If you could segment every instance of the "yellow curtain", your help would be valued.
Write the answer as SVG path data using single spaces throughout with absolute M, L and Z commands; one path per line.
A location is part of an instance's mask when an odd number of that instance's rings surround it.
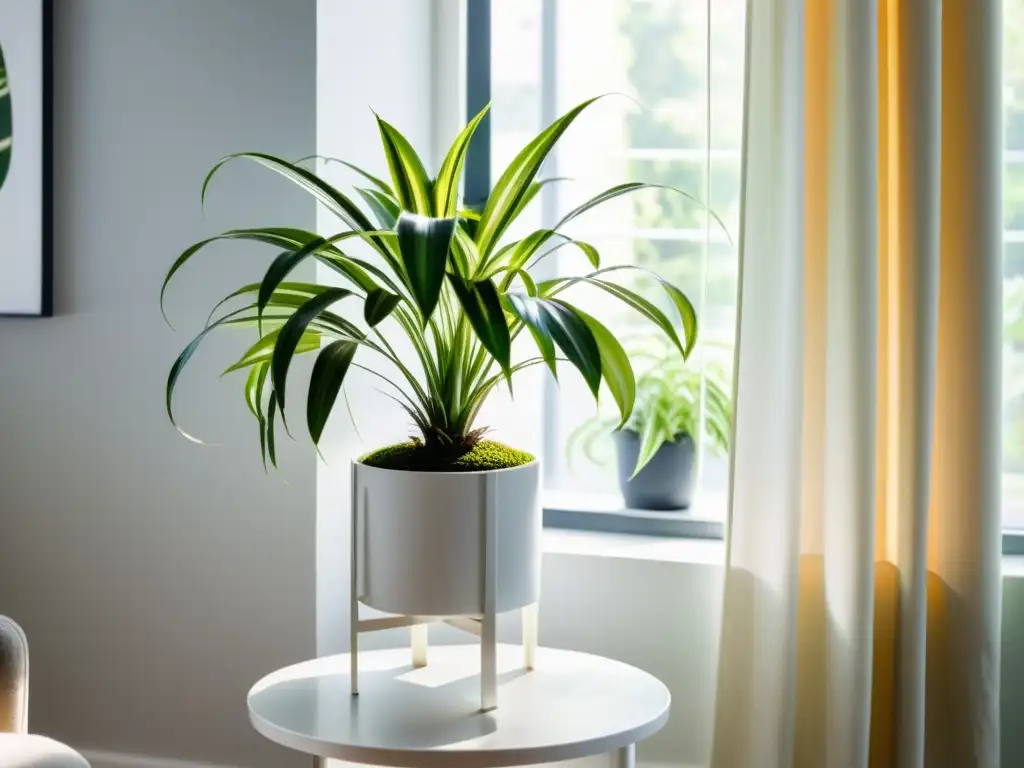
M 1000 1 L 991 0 L 749 0 L 735 437 L 724 612 L 712 765 L 718 768 L 789 766 L 997 767 L 999 763 L 1000 478 L 1001 208 Z

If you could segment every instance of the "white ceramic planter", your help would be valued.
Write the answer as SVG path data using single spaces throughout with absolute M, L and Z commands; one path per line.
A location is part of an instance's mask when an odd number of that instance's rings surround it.
M 357 538 L 357 590 L 361 602 L 378 610 L 408 616 L 476 616 L 505 612 L 539 602 L 542 518 L 539 463 L 535 461 L 521 467 L 481 472 L 417 472 L 376 468 L 355 462 L 352 468 Z M 488 504 L 493 512 L 493 606 L 485 606 L 485 580 L 487 576 Z

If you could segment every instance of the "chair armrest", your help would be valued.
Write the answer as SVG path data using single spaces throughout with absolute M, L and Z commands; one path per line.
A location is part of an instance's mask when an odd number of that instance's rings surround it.
M 27 637 L 16 622 L 0 614 L 0 733 L 26 733 L 28 712 L 28 683 L 29 663 Z

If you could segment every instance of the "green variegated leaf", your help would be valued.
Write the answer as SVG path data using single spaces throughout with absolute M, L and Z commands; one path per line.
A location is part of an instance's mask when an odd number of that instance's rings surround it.
M 484 347 L 498 363 L 506 376 L 510 376 L 511 339 L 508 326 L 497 289 L 491 280 L 470 281 L 450 272 L 448 278 L 461 305 L 470 323 Z
M 533 338 L 541 354 L 543 360 L 557 381 L 556 355 L 554 343 L 544 324 L 540 311 L 540 304 L 536 302 L 527 302 L 522 295 L 517 293 L 505 294 L 505 305 L 510 313 L 521 319 Z M 525 298 L 533 298 L 529 296 Z
M 455 229 L 455 235 L 452 241 L 452 248 L 451 252 L 452 264 L 457 274 L 467 279 L 475 273 L 480 257 L 475 242 L 460 223 Z M 480 276 L 475 279 L 482 279 Z
M 615 271 L 627 270 L 640 272 L 652 278 L 663 288 L 679 314 L 683 328 L 685 342 L 682 346 L 684 358 L 688 358 L 696 342 L 698 334 L 698 320 L 696 311 L 686 294 L 680 289 L 650 270 L 630 265 L 617 265 L 598 270 L 590 274 L 571 278 L 556 278 L 539 283 L 537 287 L 541 296 L 554 296 L 575 284 L 583 282 L 595 285 L 611 293 L 603 280 L 594 280 L 599 276 Z M 644 314 L 648 313 L 636 303 L 626 299 L 627 290 L 620 287 L 616 295 Z M 659 320 L 648 315 L 653 320 L 661 325 Z M 673 337 L 674 342 L 679 341 Z
M 267 154 L 251 152 L 242 152 L 230 155 L 220 160 L 208 174 L 202 187 L 202 199 L 204 203 L 209 185 L 215 174 L 228 162 L 237 158 L 250 159 L 276 172 L 306 190 L 354 230 L 365 231 L 373 229 L 372 225 L 359 208 L 346 196 L 313 173 L 292 163 Z
M 594 268 L 599 268 L 600 262 L 600 254 L 596 247 L 589 243 L 571 238 L 551 230 L 540 230 L 533 233 L 527 238 L 516 244 L 509 258 L 509 265 L 515 269 L 532 269 L 542 260 L 565 246 L 574 245 L 583 253 Z M 561 238 L 561 242 L 538 255 L 537 253 L 544 243 L 552 237 Z M 533 261 L 527 264 L 532 257 Z
M 451 243 L 457 220 L 453 218 L 442 219 L 426 217 L 403 212 L 396 226 L 400 252 L 410 290 L 421 312 L 422 326 L 426 325 L 438 302 L 446 271 Z
M 597 99 L 590 99 L 575 107 L 559 118 L 521 150 L 496 183 L 484 209 L 474 238 L 482 255 L 486 258 L 519 211 L 522 200 L 526 196 L 535 177 L 552 148 L 580 113 Z
M 688 357 L 696 338 L 695 325 L 692 333 L 686 333 L 688 340 L 686 347 L 680 340 L 674 326 L 665 314 L 653 303 L 633 291 L 608 281 L 584 276 L 579 281 L 595 286 L 616 297 L 656 324 L 659 328 L 677 348 L 684 358 Z M 685 319 L 683 328 L 687 327 Z
M 276 397 L 283 416 L 285 405 L 285 389 L 288 370 L 297 347 L 310 323 L 334 303 L 348 296 L 353 295 L 351 291 L 340 288 L 330 288 L 321 294 L 307 301 L 293 313 L 279 331 L 271 359 L 271 375 Z
M 632 414 L 636 395 L 636 384 L 633 370 L 626 352 L 611 331 L 595 319 L 576 308 L 575 313 L 586 323 L 596 340 L 600 355 L 602 377 L 618 406 L 621 418 L 619 428 L 624 426 Z
M 358 346 L 355 342 L 339 340 L 324 347 L 315 361 L 311 375 L 307 403 L 307 425 L 314 444 L 318 444 L 340 389 Z
M 664 442 L 672 437 L 666 438 L 666 431 L 664 421 L 656 413 L 645 421 L 641 428 L 639 453 L 636 465 L 629 479 L 634 478 L 653 457 Z
M 296 161 L 296 165 L 310 159 L 322 160 L 325 164 L 334 163 L 339 164 L 349 169 L 358 174 L 375 186 L 382 193 L 390 197 L 394 197 L 394 192 L 388 184 L 380 178 L 349 162 L 337 158 L 321 155 L 309 155 Z
M 550 184 L 558 182 L 572 180 L 567 177 L 553 177 L 531 183 L 523 196 L 519 202 L 512 216 L 513 220 L 517 219 L 543 188 Z
M 373 230 L 369 232 L 344 232 L 328 238 L 318 238 L 309 242 L 297 250 L 280 254 L 269 267 L 261 284 L 258 295 L 257 304 L 258 310 L 261 314 L 272 296 L 287 275 L 303 261 L 319 250 L 340 241 L 355 237 L 366 239 L 378 236 L 394 236 L 390 231 Z
M 364 304 L 364 319 L 370 327 L 376 326 L 388 316 L 401 301 L 400 297 L 381 289 L 377 289 L 366 296 Z
M 514 314 L 533 330 L 550 338 L 558 347 L 569 361 L 579 370 L 592 393 L 597 396 L 602 376 L 601 353 L 593 332 L 575 307 L 555 299 L 532 298 L 523 294 L 506 294 Z
M 412 147 L 403 135 L 387 122 L 375 115 L 377 120 L 381 138 L 394 186 L 396 200 L 402 210 L 426 216 L 432 215 L 431 184 L 421 161 Z
M 487 105 L 477 114 L 455 139 L 440 168 L 434 187 L 434 215 L 441 217 L 454 217 L 457 213 L 458 189 L 464 163 L 471 140 L 477 128 L 488 112 L 490 105 Z
M 171 367 L 168 377 L 165 390 L 165 404 L 168 417 L 172 424 L 182 435 L 194 442 L 201 443 L 202 441 L 186 432 L 178 425 L 173 413 L 172 403 L 173 393 L 180 375 L 197 350 L 204 339 L 214 330 L 226 324 L 237 323 L 242 323 L 247 320 L 257 320 L 250 306 L 230 313 L 212 324 L 205 327 L 185 348 L 180 354 Z
M 277 468 L 276 446 L 275 435 L 275 418 L 278 410 L 276 394 L 272 389 L 271 391 L 267 417 L 266 422 L 266 447 L 270 460 L 272 466 Z
M 365 201 L 382 229 L 393 229 L 400 213 L 400 208 L 393 198 L 383 194 L 376 190 L 357 188 L 356 190 Z
M 225 374 L 251 366 L 269 364 L 273 354 L 274 348 L 281 329 L 276 328 L 260 338 L 242 355 L 238 361 L 227 368 L 222 374 Z M 320 349 L 321 334 L 316 331 L 307 330 L 301 336 L 295 350 L 294 354 L 302 354 Z
M 311 283 L 285 282 L 279 284 L 267 305 L 277 308 L 284 306 L 297 307 L 306 300 L 327 290 L 328 286 Z M 256 296 L 262 283 L 250 283 L 238 289 L 219 301 L 214 307 L 207 319 L 207 326 L 213 321 L 214 316 L 219 309 L 234 299 L 246 295 Z
M 269 370 L 269 363 L 265 362 L 252 366 L 246 380 L 245 389 L 245 396 L 246 402 L 252 414 L 258 419 L 263 419 L 262 408 L 262 393 Z
M 512 281 L 516 278 L 520 279 L 529 296 L 534 297 L 538 297 L 538 290 L 535 282 L 528 272 L 524 269 L 507 266 L 502 266 L 492 271 L 488 276 L 492 278 L 504 272 L 508 273 L 499 287 L 499 291 L 507 291 Z
M 260 228 L 231 230 L 199 242 L 189 247 L 177 258 L 168 272 L 161 287 L 160 298 L 161 311 L 163 312 L 165 295 L 168 285 L 177 272 L 197 253 L 208 245 L 223 240 L 243 240 L 257 242 L 291 250 L 299 249 L 311 242 L 321 240 L 320 236 L 307 231 L 291 228 L 270 227 Z M 329 245 L 324 247 L 318 256 L 331 257 L 330 265 L 343 274 L 364 291 L 369 291 L 377 287 L 377 283 L 369 276 L 364 268 L 354 260 L 348 259 L 335 247 Z
M 623 195 L 646 189 L 661 189 L 677 193 L 695 204 L 710 215 L 717 223 L 731 244 L 731 238 L 724 222 L 699 199 L 677 188 L 667 185 L 630 182 L 613 187 L 591 198 L 564 215 L 555 228 L 556 230 L 586 212 L 604 203 Z

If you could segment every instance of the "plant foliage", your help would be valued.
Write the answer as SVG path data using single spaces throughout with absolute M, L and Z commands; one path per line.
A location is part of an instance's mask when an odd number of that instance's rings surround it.
M 13 123 L 11 95 L 10 87 L 2 49 L 0 49 L 0 188 L 2 188 L 7 177 L 11 163 Z
M 720 370 L 711 363 L 705 366 L 703 375 L 672 352 L 668 342 L 661 337 L 651 337 L 628 345 L 631 359 L 645 363 L 636 379 L 636 396 L 632 415 L 624 426 L 620 425 L 617 418 L 598 415 L 582 424 L 571 433 L 567 447 L 570 453 L 578 449 L 590 460 L 599 464 L 604 463 L 596 448 L 620 427 L 640 434 L 640 449 L 633 477 L 651 460 L 664 443 L 676 441 L 685 435 L 695 439 L 700 435 L 702 419 L 707 444 L 713 451 L 723 454 L 728 452 L 731 434 L 732 408 L 729 394 Z M 703 393 L 704 408 L 700 407 Z
M 215 307 L 207 324 L 174 362 L 166 386 L 166 408 L 173 423 L 172 396 L 179 375 L 204 338 L 217 327 L 256 327 L 259 338 L 228 370 L 246 370 L 245 400 L 258 424 L 263 456 L 276 464 L 275 419 L 285 419 L 287 378 L 291 361 L 297 354 L 317 354 L 306 399 L 308 432 L 317 444 L 350 370 L 361 367 L 381 380 L 418 429 L 421 446 L 438 454 L 460 454 L 472 449 L 486 430 L 475 425 L 482 404 L 495 387 L 523 369 L 543 362 L 557 375 L 559 363 L 567 363 L 581 374 L 595 397 L 603 381 L 617 405 L 619 425 L 629 422 L 638 391 L 630 360 L 612 331 L 566 299 L 566 292 L 578 285 L 595 286 L 647 318 L 667 340 L 669 353 L 681 362 L 691 352 L 697 336 L 697 316 L 684 292 L 655 276 L 669 312 L 613 280 L 630 266 L 600 267 L 600 254 L 593 245 L 570 238 L 562 230 L 570 221 L 608 201 L 648 187 L 641 183 L 622 184 L 600 193 L 568 213 L 558 224 L 510 241 L 504 234 L 549 179 L 537 179 L 545 159 L 591 99 L 568 111 L 522 149 L 498 180 L 482 211 L 460 210 L 458 191 L 467 149 L 487 109 L 476 116 L 456 138 L 435 176 L 431 178 L 411 145 L 394 126 L 376 117 L 391 181 L 381 180 L 346 161 L 345 165 L 370 185 L 349 196 L 301 165 L 260 153 L 239 153 L 219 161 L 203 183 L 203 198 L 222 165 L 237 159 L 260 164 L 304 189 L 340 219 L 346 229 L 329 237 L 289 227 L 259 227 L 229 231 L 187 248 L 171 266 L 161 292 L 161 306 L 169 281 L 197 254 L 220 240 L 241 240 L 266 247 L 272 258 L 263 279 L 235 290 Z M 594 268 L 588 273 L 535 282 L 530 269 L 552 251 L 567 244 L 579 249 Z M 333 270 L 340 285 L 289 281 L 296 267 L 311 259 Z M 536 354 L 513 361 L 513 343 L 519 336 L 536 347 Z M 397 352 L 394 333 L 404 336 L 409 352 Z M 365 357 L 376 356 L 378 365 L 365 366 Z

